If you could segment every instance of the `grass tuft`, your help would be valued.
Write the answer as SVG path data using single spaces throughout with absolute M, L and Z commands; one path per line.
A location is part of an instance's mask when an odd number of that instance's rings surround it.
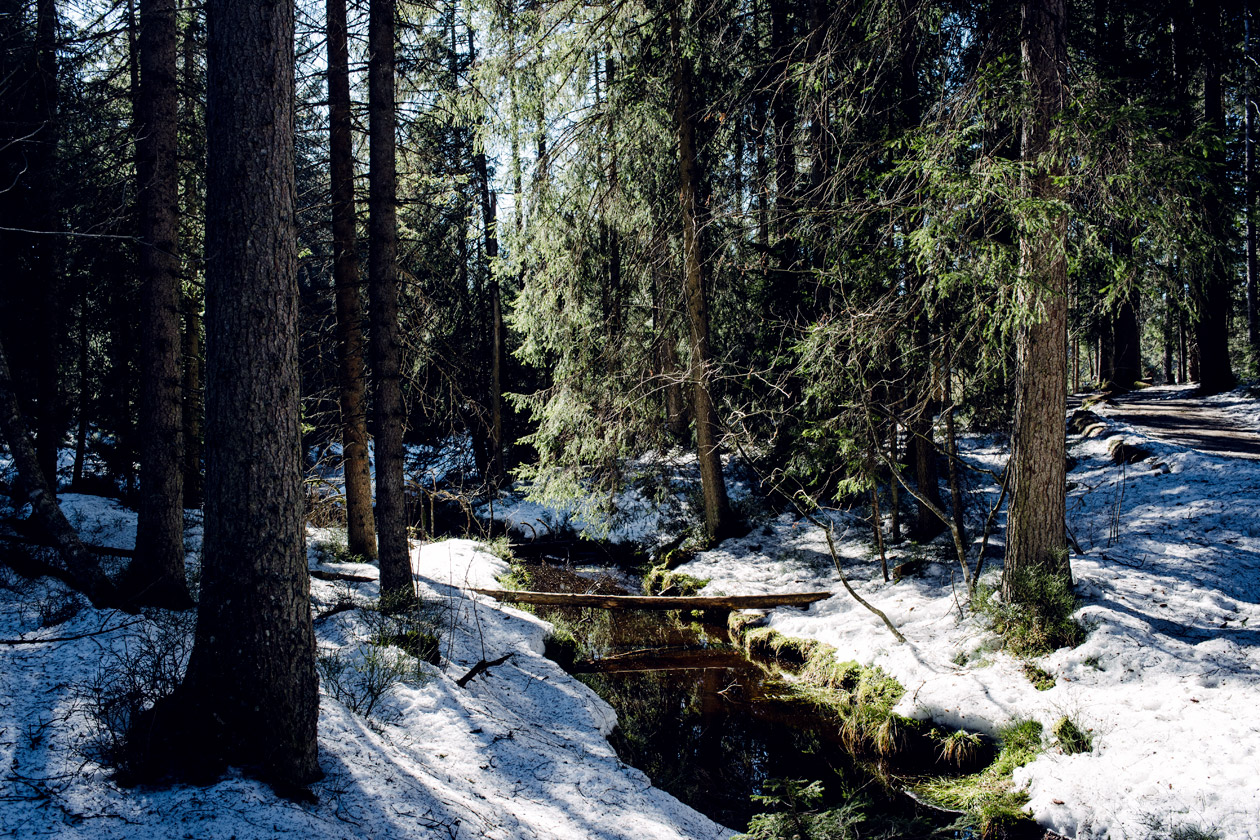
M 1093 747 L 1092 732 L 1082 728 L 1067 716 L 1063 716 L 1052 726 L 1052 733 L 1063 753 L 1067 755 L 1090 752 Z
M 1042 725 L 1035 721 L 1022 719 L 999 732 L 1000 749 L 996 760 L 981 772 L 965 776 L 936 778 L 917 786 L 915 792 L 930 801 L 944 807 L 965 811 L 974 818 L 983 837 L 991 837 L 1014 825 L 1028 820 L 1022 809 L 1029 799 L 1026 792 L 1012 789 L 1012 777 L 1015 770 L 1035 759 L 1042 752 Z

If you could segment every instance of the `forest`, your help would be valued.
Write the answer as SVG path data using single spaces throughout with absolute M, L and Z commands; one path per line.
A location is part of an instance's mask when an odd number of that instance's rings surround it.
M 1255 151 L 1257 74 L 1250 0 L 325 0 L 0 0 L 0 832 L 17 837 L 658 837 L 1253 838 L 1260 823 L 1260 636 L 1260 414 Z

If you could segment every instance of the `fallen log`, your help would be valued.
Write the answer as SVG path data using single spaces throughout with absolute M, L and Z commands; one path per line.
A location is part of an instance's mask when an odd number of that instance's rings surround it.
M 718 610 L 763 609 L 784 606 L 803 606 L 832 597 L 832 592 L 783 593 L 779 594 L 732 596 L 627 596 L 575 593 L 559 593 L 472 588 L 472 591 L 508 602 L 529 604 L 574 607 L 592 607 L 609 609 L 672 610 Z

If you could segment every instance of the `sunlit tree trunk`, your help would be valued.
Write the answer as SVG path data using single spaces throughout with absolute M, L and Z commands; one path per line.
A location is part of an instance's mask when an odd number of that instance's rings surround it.
M 330 133 L 330 179 L 332 199 L 333 254 L 339 393 L 347 522 L 347 546 L 350 553 L 371 559 L 377 556 L 367 432 L 367 405 L 362 326 L 363 314 L 357 245 L 346 10 L 345 0 L 327 0 L 328 77 Z
M 679 147 L 679 189 L 683 228 L 684 289 L 690 328 L 691 357 L 688 375 L 696 432 L 697 454 L 701 474 L 706 535 L 713 542 L 731 533 L 734 523 L 725 485 L 718 441 L 718 423 L 710 389 L 710 373 L 709 318 L 700 242 L 699 166 L 695 135 L 696 108 L 693 100 L 691 59 L 684 54 L 681 42 L 681 9 L 676 5 L 671 14 L 671 39 L 675 63 L 676 123 Z
M 1032 317 L 1019 333 L 1014 432 L 1011 458 L 1012 494 L 1008 512 L 1007 549 L 1002 591 L 1009 600 L 1023 600 L 1022 579 L 1033 570 L 1056 575 L 1069 576 L 1065 543 L 1065 453 L 1067 272 L 1065 246 L 1067 216 L 1056 209 L 1047 209 L 1045 217 L 1030 225 L 1021 236 L 1019 298 Z M 1064 172 L 1061 150 L 1056 147 L 1051 129 L 1066 103 L 1066 12 L 1064 0 L 1025 0 L 1022 7 L 1021 47 L 1023 76 L 1030 95 L 1023 122 L 1022 155 L 1025 164 L 1024 193 L 1039 202 L 1061 201 L 1062 188 L 1057 181 Z
M 403 410 L 401 394 L 401 346 L 398 307 L 396 185 L 394 0 L 371 0 L 369 30 L 369 160 L 369 288 L 371 327 L 370 345 L 375 391 L 375 449 L 378 546 L 381 592 L 413 591 L 406 527 L 404 489 Z

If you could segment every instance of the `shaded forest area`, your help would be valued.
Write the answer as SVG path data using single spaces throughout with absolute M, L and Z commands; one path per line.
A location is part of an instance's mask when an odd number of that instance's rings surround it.
M 129 759 L 139 777 L 214 772 L 221 762 L 243 763 L 294 796 L 318 773 L 314 737 L 318 693 L 302 527 L 307 515 L 346 519 L 350 552 L 379 561 L 383 594 L 412 587 L 407 528 L 425 529 L 425 499 L 458 497 L 477 504 L 522 479 L 538 500 L 613 499 L 631 461 L 679 449 L 694 453 L 703 486 L 694 508 L 698 543 L 741 534 L 741 512 L 728 500 L 723 455 L 736 456 L 772 504 L 809 510 L 837 500 L 891 502 L 887 540 L 950 532 L 969 585 L 968 536 L 959 507 L 957 437 L 961 428 L 1010 434 L 1003 596 L 1037 609 L 1048 577 L 1066 583 L 1065 420 L 1068 391 L 1194 381 L 1205 394 L 1230 389 L 1258 363 L 1251 9 L 1214 0 L 1185 3 L 752 0 L 748 2 L 341 2 L 106 3 L 4 0 L 0 12 L 0 426 L 28 495 L 63 554 L 65 571 L 101 605 L 186 607 L 182 510 L 205 503 L 206 531 L 197 640 L 183 688 L 143 720 L 145 752 Z M 49 499 L 59 487 L 121 496 L 140 510 L 135 557 L 122 579 L 106 580 Z M 467 452 L 462 470 L 426 484 L 406 463 L 407 446 L 433 453 Z M 334 458 L 345 489 L 330 505 L 311 476 L 315 457 Z

